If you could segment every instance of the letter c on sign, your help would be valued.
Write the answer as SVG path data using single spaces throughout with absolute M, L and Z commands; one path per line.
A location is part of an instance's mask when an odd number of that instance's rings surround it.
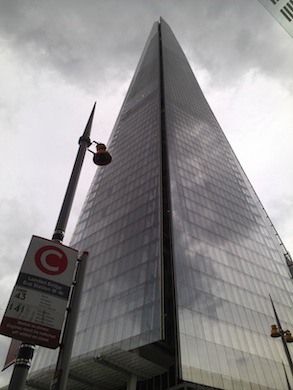
M 38 268 L 43 272 L 50 275 L 57 275 L 62 273 L 66 270 L 68 262 L 66 254 L 59 248 L 54 246 L 46 246 L 39 248 L 35 255 L 35 262 Z

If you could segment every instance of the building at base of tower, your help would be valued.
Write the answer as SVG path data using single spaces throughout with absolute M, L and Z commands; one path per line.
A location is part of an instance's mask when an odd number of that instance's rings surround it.
M 286 390 L 292 377 L 282 343 L 270 338 L 270 329 L 275 320 L 270 299 L 271 295 L 284 330 L 293 325 L 292 304 L 293 286 L 286 260 L 287 253 L 210 108 L 175 37 L 165 21 L 162 19 L 153 26 L 111 136 L 109 146 L 113 161 L 109 166 L 98 168 L 85 202 L 70 246 L 90 252 L 67 389 L 77 390 L 108 389 L 154 390 L 227 389 Z M 37 348 L 26 389 L 48 388 L 51 381 L 58 351 Z

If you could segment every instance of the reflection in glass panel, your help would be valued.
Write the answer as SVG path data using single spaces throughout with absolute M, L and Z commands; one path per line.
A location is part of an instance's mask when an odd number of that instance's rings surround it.
M 282 298 L 292 296 L 292 281 L 290 286 L 283 280 L 289 277 L 283 255 L 272 231 L 271 227 L 255 194 L 207 103 L 178 44 L 168 26 L 162 23 L 166 134 L 169 153 L 169 167 L 171 187 L 171 202 L 176 288 L 178 307 L 178 329 L 180 336 L 179 348 L 181 352 L 182 376 L 185 380 L 228 389 L 250 388 L 251 384 L 258 384 L 258 389 L 283 389 L 285 385 L 284 376 L 281 369 L 278 375 L 267 375 L 263 368 L 266 362 L 271 365 L 271 372 L 276 371 L 277 365 L 273 360 L 279 361 L 281 355 L 277 343 L 272 343 L 269 337 L 270 324 L 274 322 L 273 312 L 269 300 L 269 294 L 273 294 L 284 324 L 291 319 L 291 314 L 284 310 L 286 306 Z M 287 304 L 292 314 L 292 299 Z M 276 268 L 276 260 L 281 270 Z

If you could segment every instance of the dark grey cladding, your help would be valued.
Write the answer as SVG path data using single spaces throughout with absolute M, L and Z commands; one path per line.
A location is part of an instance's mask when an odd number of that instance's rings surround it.
M 82 210 L 71 244 L 81 250 L 86 249 L 90 254 L 73 354 L 73 366 L 84 359 L 105 353 L 113 347 L 128 351 L 136 349 L 137 354 L 168 369 L 171 376 L 174 363 L 178 363 L 178 378 L 173 381 L 183 380 L 218 389 L 283 389 L 287 387 L 282 362 L 285 358 L 279 342 L 269 337 L 270 325 L 275 322 L 268 294 L 273 298 L 284 329 L 292 327 L 292 282 L 289 277 L 285 259 L 270 222 L 210 108 L 175 37 L 167 24 L 162 20 L 154 25 L 141 58 L 114 128 L 108 148 L 113 158 L 111 165 L 98 169 Z M 38 370 L 51 365 L 54 360 L 51 352 L 42 351 L 34 361 L 33 376 L 38 378 Z M 169 310 L 174 311 L 172 332 L 166 328 Z M 165 349 L 163 359 L 162 350 L 167 343 L 170 350 L 170 361 Z M 159 346 L 161 355 L 146 351 Z M 174 343 L 168 343 L 168 337 L 174 333 Z M 97 380 L 93 373 L 92 381 Z

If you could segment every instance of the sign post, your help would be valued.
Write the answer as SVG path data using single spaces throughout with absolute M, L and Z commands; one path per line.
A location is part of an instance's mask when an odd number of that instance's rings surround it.
M 35 236 L 33 236 L 31 241 L 18 277 L 6 309 L 0 328 L 0 333 L 16 339 L 54 349 L 58 347 L 60 336 L 68 301 L 70 290 L 77 261 L 78 254 L 77 250 L 65 246 L 56 242 Z
M 60 353 L 59 353 L 53 380 L 52 379 L 50 390 L 59 390 L 66 389 L 66 386 L 69 373 L 70 363 L 70 359 L 72 351 L 74 339 L 73 335 L 74 335 L 76 330 L 77 320 L 83 285 L 86 268 L 86 261 L 89 254 L 85 250 L 79 260 L 78 267 L 76 275 L 76 284 L 73 290 L 72 297 L 70 301 L 70 320 L 65 322 L 64 330 L 62 340 L 62 344 L 67 348 L 60 348 Z

